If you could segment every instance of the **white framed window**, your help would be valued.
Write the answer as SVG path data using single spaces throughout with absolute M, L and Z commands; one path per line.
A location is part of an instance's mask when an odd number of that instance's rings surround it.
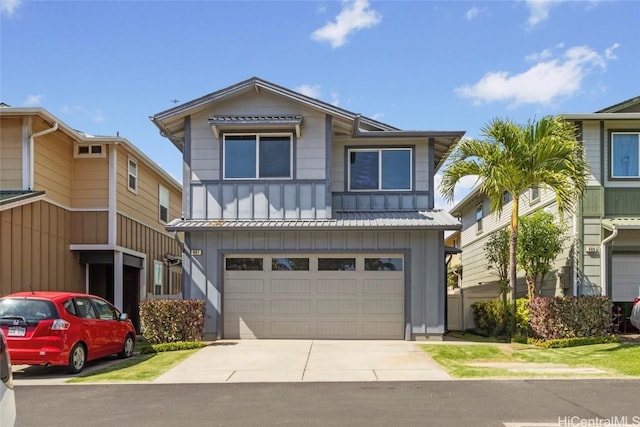
M 540 195 L 540 187 L 536 185 L 537 186 L 532 186 L 530 189 L 530 203 L 534 203 L 538 201 L 539 201 Z
M 611 132 L 611 153 L 610 157 L 611 173 L 610 171 L 611 178 L 640 178 L 640 132 Z
M 169 219 L 169 202 L 170 194 L 168 189 L 161 185 L 159 185 L 159 221 L 164 224 L 168 223 Z
M 138 167 L 137 163 L 134 159 L 128 158 L 128 189 L 133 192 L 137 194 L 138 174 Z
M 511 202 L 512 198 L 511 193 L 507 192 L 509 191 L 504 191 L 502 195 L 502 203 L 505 204 Z
M 484 204 L 480 203 L 476 206 L 476 216 L 475 214 L 477 226 L 477 233 L 481 233 L 483 229 L 483 223 L 482 225 L 483 215 L 483 205 Z
M 74 157 L 78 158 L 89 157 L 96 157 L 98 158 L 106 156 L 105 150 L 103 144 L 77 144 L 75 147 Z
M 367 148 L 365 149 L 348 149 L 348 191 L 410 191 L 412 187 L 412 148 Z
M 158 260 L 154 260 L 154 295 L 164 295 L 164 266 L 163 262 Z
M 293 147 L 292 134 L 280 134 L 271 133 L 267 134 L 227 134 L 223 136 L 223 167 L 224 179 L 292 179 L 293 175 Z

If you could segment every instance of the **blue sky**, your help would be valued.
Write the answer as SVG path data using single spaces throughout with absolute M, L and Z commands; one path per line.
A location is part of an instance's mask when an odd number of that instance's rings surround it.
M 95 135 L 120 135 L 133 143 L 179 180 L 181 176 L 181 155 L 166 138 L 161 137 L 148 117 L 173 106 L 171 99 L 185 102 L 255 76 L 406 130 L 465 130 L 468 137 L 479 137 L 481 127 L 495 117 L 508 118 L 522 123 L 548 114 L 593 112 L 640 94 L 640 1 L 366 1 L 56 1 L 0 0 L 0 101 L 16 107 L 41 106 L 74 128 Z M 474 182 L 466 179 L 455 192 L 459 201 Z M 437 206 L 447 207 L 438 197 Z

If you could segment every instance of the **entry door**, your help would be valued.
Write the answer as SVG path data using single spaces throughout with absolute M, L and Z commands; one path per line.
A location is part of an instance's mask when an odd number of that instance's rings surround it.
M 123 268 L 123 312 L 128 314 L 135 327 L 136 331 L 140 331 L 139 309 L 140 293 L 140 272 L 141 270 L 135 267 L 124 265 Z

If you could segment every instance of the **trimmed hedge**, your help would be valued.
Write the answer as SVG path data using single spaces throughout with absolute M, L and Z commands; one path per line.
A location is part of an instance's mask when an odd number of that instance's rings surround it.
M 618 343 L 621 341 L 618 337 L 609 335 L 608 336 L 581 338 L 571 338 L 547 340 L 542 340 L 531 338 L 527 339 L 527 343 L 542 348 L 564 348 L 588 345 L 591 345 L 607 343 Z
M 184 341 L 201 341 L 203 337 L 205 317 L 205 304 L 204 300 L 191 299 L 187 300 L 157 299 L 142 301 L 140 305 L 140 316 L 142 335 L 150 344 L 168 343 Z
M 169 343 L 153 344 L 143 348 L 141 351 L 142 354 L 152 354 L 161 352 L 176 351 L 202 348 L 206 346 L 206 343 L 199 341 L 192 341 L 188 342 L 173 342 Z
M 486 301 L 480 301 L 476 302 L 471 305 L 475 327 L 474 332 L 480 335 L 497 337 L 519 335 L 527 336 L 529 328 L 529 307 L 527 299 L 523 298 L 517 300 L 516 323 L 516 329 L 515 333 L 511 333 L 511 323 L 513 307 L 509 301 L 506 306 L 501 299 Z
M 581 296 L 579 297 L 541 297 L 533 298 L 529 303 L 531 329 L 535 338 L 543 340 L 554 340 L 572 338 L 601 337 L 609 335 L 612 324 L 612 302 L 610 298 L 599 296 Z

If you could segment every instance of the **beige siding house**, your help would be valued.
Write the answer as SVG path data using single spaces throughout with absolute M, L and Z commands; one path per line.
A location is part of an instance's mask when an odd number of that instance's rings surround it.
M 181 185 L 126 139 L 118 137 L 94 137 L 76 131 L 42 108 L 16 108 L 1 106 L 0 115 L 0 296 L 23 290 L 62 290 L 88 292 L 103 296 L 128 313 L 138 324 L 138 304 L 141 299 L 156 295 L 181 295 L 181 243 L 178 235 L 165 231 L 165 224 L 181 215 Z
M 258 78 L 252 78 L 152 116 L 153 123 L 183 152 L 184 166 L 183 218 L 167 225 L 168 230 L 185 232 L 183 283 L 186 297 L 205 299 L 207 306 L 205 333 L 212 338 L 417 339 L 439 339 L 445 331 L 445 305 L 446 301 L 444 231 L 459 229 L 459 223 L 447 213 L 434 209 L 434 174 L 443 163 L 447 149 L 465 133 L 458 131 L 405 131 L 309 97 Z
M 608 295 L 627 312 L 633 299 L 640 295 L 640 96 L 594 113 L 563 114 L 564 118 L 576 123 L 591 170 L 586 191 L 575 212 L 569 213 L 562 219 L 567 229 L 565 245 L 543 287 L 543 295 Z M 475 189 L 451 210 L 451 214 L 461 219 L 461 260 L 463 268 L 461 287 L 465 310 L 465 328 L 472 327 L 470 306 L 474 301 L 494 298 L 498 295 L 497 278 L 487 267 L 483 246 L 492 232 L 509 225 L 511 204 L 507 202 L 501 215 L 488 211 L 489 202 Z M 539 208 L 552 213 L 560 220 L 552 191 L 540 187 L 522 195 L 520 201 L 520 216 L 528 215 Z M 518 297 L 527 294 L 524 280 L 520 277 L 517 289 Z

